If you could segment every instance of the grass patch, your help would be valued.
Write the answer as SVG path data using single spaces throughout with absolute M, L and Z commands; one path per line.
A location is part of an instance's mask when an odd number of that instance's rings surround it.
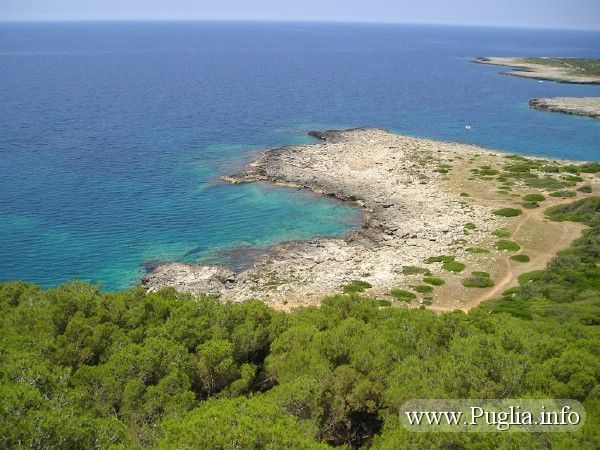
M 390 295 L 396 299 L 402 301 L 409 303 L 417 297 L 415 293 L 406 290 L 398 289 L 394 289 L 390 291 Z
M 491 252 L 488 249 L 479 247 L 468 247 L 470 248 L 466 248 L 465 251 L 471 253 L 476 254 L 487 253 Z
M 372 287 L 373 286 L 369 283 L 361 280 L 352 280 L 351 282 L 347 284 L 342 286 L 342 289 L 344 293 L 348 294 L 355 293 L 359 293 L 363 292 L 367 289 Z
M 416 285 L 410 287 L 416 292 L 423 294 L 429 293 L 433 291 L 433 287 L 429 285 Z
M 426 264 L 430 264 L 434 263 L 443 262 L 441 263 L 451 262 L 455 260 L 455 256 L 441 255 L 440 256 L 436 256 L 427 258 L 425 261 Z
M 440 286 L 445 284 L 445 282 L 443 279 L 436 277 L 428 276 L 430 277 L 424 277 L 422 281 L 428 284 L 436 286 Z
M 461 282 L 463 286 L 470 288 L 484 288 L 493 287 L 494 283 L 489 273 L 480 271 L 472 272 L 471 276 L 462 280 Z
M 539 203 L 534 201 L 526 201 L 522 203 L 522 207 L 526 209 L 533 209 L 539 207 Z
M 527 194 L 522 197 L 523 200 L 527 202 L 540 202 L 545 200 L 545 198 L 543 195 L 539 194 Z
M 542 270 L 535 270 L 533 271 L 527 272 L 522 274 L 518 277 L 518 281 L 520 285 L 523 285 L 527 283 L 532 281 L 537 280 L 543 275 L 544 271 Z
M 505 217 L 514 217 L 518 216 L 522 214 L 522 210 L 521 209 L 511 208 L 503 208 L 496 210 L 492 211 L 493 214 L 498 216 Z
M 530 260 L 529 256 L 528 256 L 524 254 L 518 254 L 520 255 L 516 255 L 510 256 L 510 259 L 514 261 L 522 263 L 529 262 Z
M 589 185 L 584 185 L 577 189 L 577 191 L 584 193 L 591 193 L 592 191 L 592 187 Z
M 571 198 L 577 196 L 576 192 L 572 191 L 565 190 L 561 190 L 559 191 L 551 192 L 549 195 L 553 197 L 564 198 Z
M 513 241 L 507 240 L 501 239 L 503 240 L 499 240 L 496 244 L 496 248 L 499 250 L 504 251 L 517 251 L 521 249 L 520 245 Z
M 456 273 L 462 272 L 466 266 L 464 263 L 456 262 L 458 261 L 448 261 L 443 263 L 442 268 L 445 270 Z
M 473 223 L 468 223 L 463 227 L 470 230 L 476 229 L 478 227 Z
M 427 275 L 425 276 L 431 275 L 431 273 L 429 269 L 416 266 L 403 266 L 402 274 L 407 275 Z
M 509 230 L 502 228 L 501 228 L 494 230 L 492 233 L 494 236 L 502 238 L 507 238 L 511 236 L 511 232 Z

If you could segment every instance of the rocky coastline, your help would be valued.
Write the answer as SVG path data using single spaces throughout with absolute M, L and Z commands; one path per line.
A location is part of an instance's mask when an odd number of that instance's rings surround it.
M 361 228 L 344 236 L 311 239 L 307 241 L 285 243 L 274 247 L 248 270 L 236 273 L 224 267 L 171 263 L 160 266 L 143 280 L 144 289 L 152 291 L 168 286 L 195 294 L 210 293 L 235 302 L 257 297 L 273 305 L 293 305 L 318 303 L 324 296 L 341 292 L 343 285 L 356 279 L 365 280 L 374 287 L 369 292 L 383 296 L 403 281 L 403 266 L 422 265 L 424 258 L 452 251 L 456 253 L 456 242 L 465 236 L 463 230 L 466 223 L 477 223 L 478 227 L 471 239 L 481 240 L 500 220 L 490 213 L 492 207 L 471 208 L 463 202 L 457 193 L 448 192 L 439 181 L 444 175 L 435 170 L 441 164 L 489 151 L 476 146 L 447 142 L 440 142 L 397 135 L 378 129 L 355 129 L 343 131 L 311 132 L 320 142 L 307 145 L 287 146 L 267 151 L 244 172 L 225 177 L 224 181 L 232 183 L 263 182 L 306 189 L 353 203 L 364 210 L 364 221 Z M 464 254 L 464 260 L 473 256 Z
M 529 106 L 534 109 L 542 111 L 557 112 L 574 115 L 596 118 L 600 118 L 600 97 L 581 97 L 577 98 L 573 97 L 556 97 L 552 98 L 534 98 L 529 101 Z

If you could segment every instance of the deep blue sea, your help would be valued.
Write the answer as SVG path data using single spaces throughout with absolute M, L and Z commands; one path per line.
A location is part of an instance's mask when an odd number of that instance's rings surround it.
M 575 86 L 496 75 L 500 68 L 469 63 L 476 56 L 547 55 L 600 57 L 600 32 L 589 32 L 384 25 L 287 23 L 0 23 L 0 280 L 22 279 L 50 286 L 75 278 L 98 282 L 107 291 L 137 285 L 146 267 L 160 261 L 201 261 L 241 267 L 254 251 L 285 240 L 344 233 L 358 224 L 359 210 L 306 192 L 260 185 L 227 185 L 216 180 L 254 158 L 261 149 L 285 144 L 311 142 L 306 134 L 309 130 L 373 125 L 410 135 L 467 142 L 520 153 L 566 158 L 600 160 L 600 120 L 529 110 L 527 100 L 532 97 L 600 95 L 600 86 Z

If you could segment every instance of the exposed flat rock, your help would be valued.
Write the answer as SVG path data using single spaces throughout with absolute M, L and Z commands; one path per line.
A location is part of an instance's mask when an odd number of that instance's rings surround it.
M 552 98 L 536 98 L 529 100 L 529 106 L 532 108 L 543 111 L 559 112 L 568 114 L 584 116 L 596 118 L 600 118 L 600 97 L 556 97 Z

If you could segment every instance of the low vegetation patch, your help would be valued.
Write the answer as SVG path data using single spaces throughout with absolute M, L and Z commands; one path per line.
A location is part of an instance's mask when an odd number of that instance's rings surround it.
M 471 276 L 462 280 L 461 282 L 465 287 L 472 288 L 484 288 L 493 287 L 494 283 L 489 273 L 481 271 L 472 272 Z
M 502 238 L 507 238 L 511 236 L 511 232 L 509 230 L 502 228 L 500 228 L 495 230 L 491 233 L 495 236 Z
M 522 210 L 514 208 L 503 208 L 496 210 L 492 211 L 493 214 L 496 215 L 503 217 L 514 217 L 518 216 L 522 214 Z
M 417 297 L 415 293 L 406 290 L 398 289 L 394 289 L 390 291 L 390 295 L 396 299 L 402 301 L 409 303 Z
M 485 253 L 489 253 L 491 251 L 487 249 L 480 247 L 469 247 L 464 250 L 467 252 L 475 254 Z
M 441 256 L 436 256 L 427 258 L 425 261 L 426 264 L 430 264 L 435 263 L 442 262 L 442 263 L 454 261 L 455 260 L 455 256 L 443 255 L 439 255 Z
M 592 187 L 589 185 L 585 185 L 578 188 L 577 191 L 584 193 L 591 193 L 592 191 Z
M 463 227 L 466 229 L 473 230 L 477 228 L 477 226 L 473 223 L 468 223 Z
M 539 203 L 534 201 L 525 201 L 521 204 L 523 208 L 528 209 L 533 209 L 539 207 Z
M 448 261 L 443 263 L 442 268 L 445 270 L 452 272 L 458 273 L 463 271 L 466 266 L 465 264 L 460 262 L 454 261 Z
M 354 280 L 347 284 L 342 286 L 343 292 L 347 294 L 356 293 L 362 293 L 367 289 L 373 287 L 370 283 L 360 280 Z
M 423 282 L 436 286 L 440 286 L 445 284 L 445 282 L 443 279 L 436 277 L 428 276 L 430 277 L 425 277 L 423 278 Z
M 572 191 L 564 190 L 559 191 L 551 192 L 549 195 L 553 197 L 564 198 L 571 198 L 577 196 L 576 192 Z
M 496 248 L 499 250 L 504 251 L 517 251 L 521 249 L 520 245 L 513 241 L 507 240 L 501 239 L 503 240 L 499 240 L 496 244 Z
M 518 255 L 514 255 L 510 256 L 510 259 L 514 261 L 522 263 L 529 262 L 530 260 L 529 256 L 524 254 L 520 254 Z
M 523 200 L 527 202 L 540 202 L 545 201 L 545 197 L 543 195 L 539 194 L 527 194 L 522 197 Z
M 520 285 L 523 285 L 529 283 L 529 282 L 537 280 L 543 275 L 544 271 L 542 270 L 535 270 L 533 271 L 527 272 L 522 274 L 518 277 L 518 281 Z
M 429 293 L 433 291 L 433 287 L 429 285 L 413 285 L 415 286 L 411 286 L 411 287 L 414 291 L 422 294 Z
M 403 266 L 403 271 L 401 272 L 405 275 L 430 275 L 431 273 L 429 269 L 416 266 Z

